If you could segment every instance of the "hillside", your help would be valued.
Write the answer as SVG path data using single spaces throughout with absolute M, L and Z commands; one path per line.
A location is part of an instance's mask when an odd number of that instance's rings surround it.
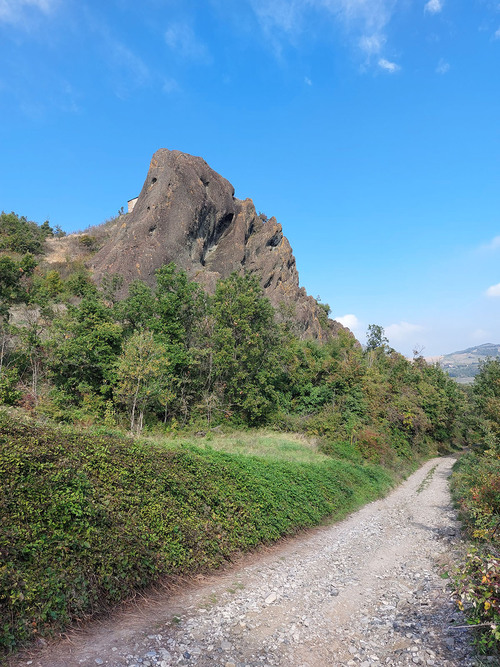
M 479 346 L 468 348 L 464 350 L 451 353 L 443 356 L 438 359 L 440 366 L 453 378 L 458 382 L 464 384 L 471 384 L 478 372 L 480 363 L 484 361 L 489 357 L 494 358 L 500 356 L 500 345 L 496 344 L 486 343 Z
M 0 411 L 0 474 L 3 492 L 0 496 L 0 554 L 4 564 L 0 571 L 0 655 L 25 641 L 39 638 L 100 611 L 164 576 L 204 570 L 221 564 L 238 550 L 246 550 L 316 524 L 329 515 L 341 517 L 354 508 L 385 493 L 395 477 L 379 465 L 368 463 L 354 450 L 342 459 L 326 456 L 311 450 L 292 436 L 255 437 L 251 440 L 271 444 L 271 451 L 255 456 L 217 452 L 201 439 L 195 444 L 186 439 L 155 445 L 121 437 L 100 436 L 21 421 Z M 278 444 L 289 453 L 280 456 Z
M 418 358 L 412 363 L 384 344 L 363 351 L 352 335 L 342 329 L 325 340 L 305 339 L 266 297 L 261 274 L 236 272 L 217 281 L 213 295 L 172 263 L 159 267 L 151 284 L 133 279 L 124 298 L 120 298 L 120 285 L 104 273 L 98 286 L 87 268 L 129 218 L 113 220 L 99 228 L 59 240 L 49 225 L 40 226 L 14 214 L 0 215 L 0 230 L 5 230 L 0 276 L 1 333 L 0 402 L 12 409 L 0 415 L 0 550 L 5 566 L 0 572 L 0 614 L 5 620 L 0 648 L 8 651 L 29 640 L 55 632 L 132 595 L 132 591 L 169 576 L 216 566 L 236 552 L 273 540 L 331 516 L 337 516 L 382 493 L 426 457 L 461 446 L 467 434 L 462 418 L 466 409 L 464 393 L 442 370 Z M 250 425 L 274 429 L 274 435 L 245 446 Z M 292 431 L 303 434 L 300 459 L 284 456 L 297 451 L 297 436 L 283 435 Z M 264 246 L 260 252 L 276 258 L 273 248 L 287 248 L 283 237 L 277 245 Z M 238 428 L 230 444 L 225 436 Z M 269 223 L 261 221 L 263 239 Z M 136 235 L 138 248 L 145 239 Z

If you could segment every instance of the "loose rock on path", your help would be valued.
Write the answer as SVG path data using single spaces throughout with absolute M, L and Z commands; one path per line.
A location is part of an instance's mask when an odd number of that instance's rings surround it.
M 432 459 L 383 500 L 372 502 L 340 523 L 306 533 L 264 552 L 248 556 L 246 562 L 209 577 L 182 593 L 156 598 L 117 613 L 102 623 L 94 623 L 68 639 L 17 659 L 11 664 L 38 667 L 61 667 L 106 665 L 110 667 L 171 667 L 175 665 L 199 667 L 330 667 L 341 666 L 366 667 L 420 665 L 464 667 L 475 664 L 470 643 L 470 630 L 458 627 L 465 624 L 452 599 L 442 572 L 453 558 L 453 546 L 459 532 L 446 483 L 455 459 Z

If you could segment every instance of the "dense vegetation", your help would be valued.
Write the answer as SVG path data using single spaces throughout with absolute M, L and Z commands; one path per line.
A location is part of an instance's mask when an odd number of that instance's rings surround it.
M 145 585 L 160 576 L 216 566 L 237 550 L 247 549 L 317 523 L 327 515 L 339 516 L 386 491 L 392 479 L 381 467 L 354 460 L 326 459 L 318 462 L 300 463 L 222 453 L 183 444 L 172 448 L 154 447 L 122 438 L 71 433 L 63 430 L 24 424 L 0 413 L 0 470 L 3 492 L 0 502 L 0 550 L 3 564 L 0 570 L 0 644 L 4 649 L 80 618 L 130 595 L 132 588 Z
M 71 423 L 127 426 L 131 431 L 173 429 L 191 424 L 203 429 L 222 423 L 256 426 L 266 424 L 328 436 L 330 442 L 353 443 L 367 459 L 387 461 L 433 450 L 436 442 L 445 449 L 462 438 L 456 417 L 463 410 L 464 394 L 437 366 L 429 366 L 418 356 L 412 363 L 388 347 L 380 327 L 373 326 L 366 352 L 346 333 L 324 344 L 299 340 L 294 333 L 293 313 L 275 313 L 254 275 L 233 275 L 219 283 L 212 297 L 171 264 L 160 268 L 154 289 L 138 280 L 130 285 L 127 297 L 119 301 L 114 297 L 120 280 L 111 276 L 98 288 L 81 264 L 64 277 L 40 256 L 24 254 L 16 261 L 30 263 L 30 269 L 17 270 L 16 281 L 9 271 L 0 274 L 0 297 L 3 316 L 0 323 L 0 401 L 9 405 L 22 405 L 34 413 Z M 9 235 L 10 248 L 19 247 L 16 234 Z M 19 217 L 19 230 L 34 225 Z
M 126 596 L 132 586 L 142 586 L 161 575 L 217 564 L 236 549 L 247 548 L 347 510 L 387 489 L 390 481 L 410 470 L 424 457 L 464 443 L 466 395 L 443 371 L 417 356 L 410 362 L 388 346 L 382 327 L 371 325 L 366 350 L 346 332 L 322 344 L 297 338 L 292 312 L 274 311 L 254 275 L 233 275 L 219 283 L 211 296 L 171 264 L 159 269 L 155 288 L 136 280 L 123 300 L 116 299 L 120 279 L 111 275 L 97 287 L 81 261 L 63 269 L 43 262 L 43 244 L 33 253 L 19 253 L 16 239 L 34 224 L 14 215 L 17 221 L 0 257 L 20 264 L 0 272 L 0 402 L 34 418 L 30 426 L 3 415 L 0 424 L 0 476 L 3 489 L 0 579 L 0 612 L 4 621 L 2 644 L 5 648 L 78 618 Z M 315 461 L 276 461 L 259 453 L 250 457 L 138 440 L 139 433 L 160 442 L 172 434 L 205 433 L 211 438 L 214 430 L 252 426 L 317 437 L 322 456 Z M 124 439 L 125 429 L 136 439 Z
M 476 418 L 475 422 L 476 444 L 472 450 L 462 457 L 456 466 L 452 487 L 465 526 L 473 545 L 462 568 L 457 582 L 460 606 L 466 610 L 472 623 L 478 625 L 481 631 L 478 639 L 480 647 L 485 650 L 500 650 L 500 359 L 489 359 L 480 365 L 480 371 L 475 380 L 473 390 Z

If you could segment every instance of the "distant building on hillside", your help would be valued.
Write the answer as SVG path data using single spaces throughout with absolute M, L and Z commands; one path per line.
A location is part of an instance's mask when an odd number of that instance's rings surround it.
M 133 210 L 138 199 L 138 197 L 136 197 L 128 201 L 128 213 L 131 213 Z

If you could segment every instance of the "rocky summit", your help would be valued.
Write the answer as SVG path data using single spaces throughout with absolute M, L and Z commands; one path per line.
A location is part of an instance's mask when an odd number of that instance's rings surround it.
M 124 277 L 123 292 L 131 281 L 138 278 L 153 285 L 155 271 L 164 264 L 173 262 L 211 293 L 218 279 L 227 277 L 233 272 L 252 272 L 259 276 L 265 294 L 276 308 L 286 311 L 297 324 L 300 336 L 307 338 L 324 339 L 335 335 L 344 328 L 338 323 L 327 319 L 325 311 L 299 284 L 299 277 L 291 247 L 276 219 L 257 214 L 252 199 L 238 200 L 234 195 L 234 188 L 227 180 L 210 168 L 203 159 L 174 150 L 160 149 L 153 156 L 145 182 L 132 212 L 124 216 L 106 243 L 94 257 L 93 267 L 97 280 L 107 274 L 118 274 Z

